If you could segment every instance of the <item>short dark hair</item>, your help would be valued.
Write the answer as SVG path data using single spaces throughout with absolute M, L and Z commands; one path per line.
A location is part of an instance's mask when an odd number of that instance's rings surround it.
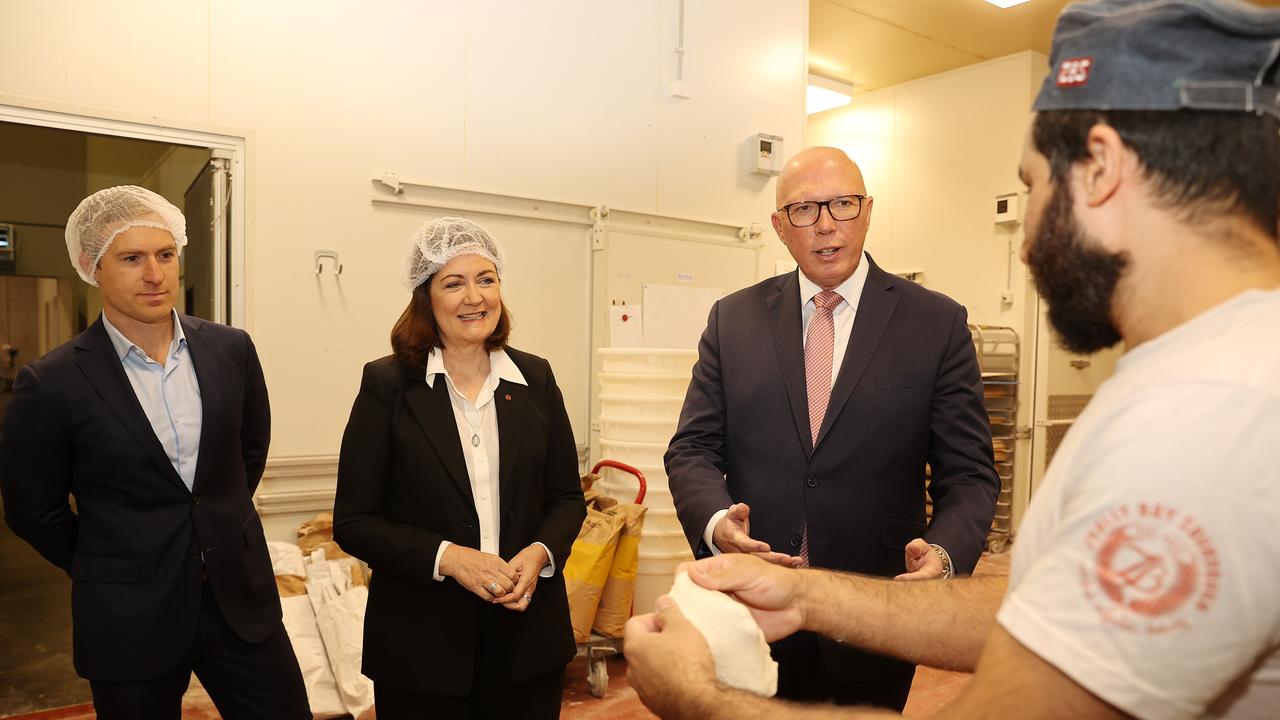
M 1087 157 L 1086 137 L 1096 123 L 1113 127 L 1126 145 L 1136 153 L 1158 199 L 1189 221 L 1208 220 L 1223 214 L 1241 215 L 1256 225 L 1272 239 L 1277 239 L 1280 213 L 1280 122 L 1273 116 L 1231 111 L 1124 111 L 1070 110 L 1040 112 L 1035 119 L 1031 136 L 1036 150 L 1048 159 L 1054 183 L 1066 182 L 1071 165 Z
M 416 287 L 407 306 L 393 327 L 390 337 L 393 353 L 402 363 L 415 368 L 426 368 L 428 355 L 435 348 L 445 348 L 433 313 L 429 289 L 433 275 Z M 512 325 L 511 314 L 503 302 L 497 325 L 485 342 L 486 349 L 491 352 L 506 348 Z

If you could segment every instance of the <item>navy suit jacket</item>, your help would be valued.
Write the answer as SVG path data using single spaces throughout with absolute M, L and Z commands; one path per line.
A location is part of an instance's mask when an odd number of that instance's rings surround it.
M 194 642 L 201 599 L 201 559 L 220 609 L 237 635 L 249 642 L 261 642 L 279 627 L 281 612 L 262 526 L 251 499 L 265 466 L 270 434 L 270 414 L 265 381 L 253 343 L 244 331 L 188 316 L 179 316 L 199 385 L 203 409 L 199 454 L 192 490 L 188 490 L 168 458 L 132 388 L 101 320 L 19 372 L 0 432 L 0 482 L 6 520 L 14 532 L 71 577 L 74 662 L 79 674 L 94 681 L 121 682 L 151 678 L 177 668 Z
M 771 278 L 721 299 L 711 310 L 676 433 L 664 459 L 677 512 L 690 545 L 698 556 L 710 554 L 701 537 L 712 514 L 738 501 L 750 505 L 750 534 L 778 551 L 796 554 L 807 522 L 812 566 L 888 577 L 904 572 L 904 545 L 917 536 L 948 549 L 956 573 L 971 573 L 981 552 L 994 512 L 999 486 L 977 360 L 963 307 L 946 297 L 885 272 L 872 261 L 843 360 L 815 446 L 811 441 L 803 353 L 801 305 L 797 272 Z M 832 675 L 849 681 L 881 675 L 878 664 L 887 660 L 822 641 L 822 656 Z M 925 526 L 925 463 L 932 469 L 933 524 Z

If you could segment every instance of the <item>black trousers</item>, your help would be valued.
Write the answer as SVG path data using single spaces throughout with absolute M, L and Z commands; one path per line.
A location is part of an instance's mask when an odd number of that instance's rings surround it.
M 565 673 L 563 668 L 517 685 L 513 678 L 500 613 L 512 612 L 499 606 L 483 605 L 477 618 L 476 645 L 472 690 L 469 696 L 459 697 L 422 694 L 391 688 L 375 682 L 374 689 L 377 720 L 455 719 L 460 720 L 502 718 L 525 720 L 555 719 L 559 718 Z
M 816 635 L 804 631 L 773 644 L 773 657 L 779 664 L 778 687 L 777 697 L 802 702 L 827 702 L 845 706 L 875 706 L 901 712 L 907 701 L 915 671 L 914 665 L 886 676 L 850 682 L 838 680 L 831 676 L 821 659 Z
M 194 671 L 224 720 L 258 719 L 267 720 L 310 720 L 311 714 L 301 673 L 291 644 L 282 623 L 271 637 L 260 643 L 248 643 L 241 639 L 225 620 L 207 583 L 203 590 L 195 642 L 184 661 L 172 671 L 156 678 L 140 681 L 117 683 L 90 681 L 94 705 L 99 720 L 180 720 L 181 702 Z

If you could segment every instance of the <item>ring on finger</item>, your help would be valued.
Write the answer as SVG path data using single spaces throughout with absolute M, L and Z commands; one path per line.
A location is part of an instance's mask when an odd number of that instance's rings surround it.
M 530 594 L 526 593 L 522 595 L 522 599 L 527 603 L 527 602 L 531 602 L 532 597 Z
M 496 581 L 491 581 L 486 587 L 490 593 L 496 595 L 500 594 L 501 588 Z

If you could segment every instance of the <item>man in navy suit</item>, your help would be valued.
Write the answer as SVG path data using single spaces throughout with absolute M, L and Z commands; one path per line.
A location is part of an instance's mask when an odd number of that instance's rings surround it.
M 19 372 L 0 433 L 0 481 L 6 520 L 17 534 L 71 577 L 74 662 L 78 673 L 89 680 L 99 718 L 179 718 L 182 696 L 194 670 L 224 718 L 310 718 L 301 672 L 284 628 L 262 527 L 251 498 L 265 466 L 270 432 L 270 413 L 264 377 L 252 342 L 246 332 L 176 313 L 174 308 L 186 222 L 176 207 L 146 189 L 127 186 L 105 189 L 85 199 L 67 221 L 67 241 L 72 262 L 83 279 L 102 288 L 103 313 L 89 329 Z
M 881 270 L 863 250 L 873 204 L 857 165 L 836 148 L 810 148 L 790 160 L 779 178 L 773 226 L 799 268 L 720 299 L 711 311 L 679 423 L 665 459 L 675 505 L 690 544 L 698 556 L 731 552 L 761 553 L 778 563 L 920 580 L 972 572 L 983 547 L 999 490 L 977 359 L 963 307 L 951 299 Z M 915 672 L 912 664 L 853 649 L 806 632 L 775 643 L 774 656 L 779 662 L 779 696 L 800 700 L 903 707 Z M 933 522 L 925 524 L 925 463 L 932 469 Z

